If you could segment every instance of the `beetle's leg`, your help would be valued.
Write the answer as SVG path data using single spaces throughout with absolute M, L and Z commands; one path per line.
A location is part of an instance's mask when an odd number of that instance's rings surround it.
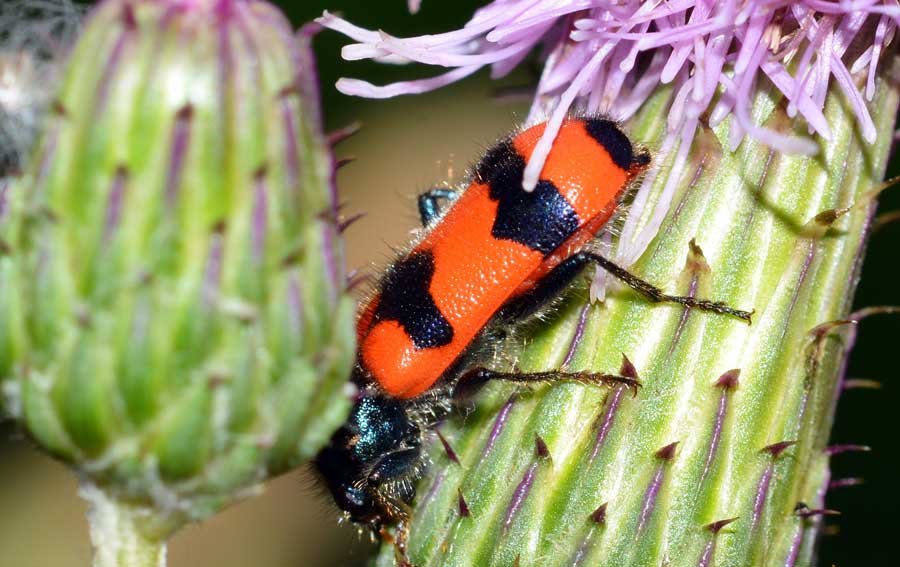
M 411 516 L 411 510 L 406 503 L 377 491 L 375 495 L 378 500 L 381 508 L 388 516 L 386 520 L 396 524 L 396 535 L 390 533 L 385 523 L 378 525 L 378 534 L 383 542 L 394 545 L 395 559 L 398 567 L 415 567 L 408 557 L 409 524 Z
M 443 208 L 440 203 L 441 200 L 453 201 L 459 196 L 459 192 L 450 189 L 438 187 L 425 192 L 419 195 L 418 200 L 418 208 L 422 225 L 426 227 L 430 226 L 435 219 L 442 213 Z
M 521 373 L 497 371 L 482 367 L 478 367 L 468 371 L 459 378 L 454 393 L 454 398 L 464 399 L 490 380 L 500 380 L 525 384 L 545 382 L 573 381 L 595 385 L 624 385 L 631 388 L 636 393 L 641 384 L 636 378 L 621 375 L 592 372 L 550 371 Z
M 685 296 L 670 295 L 653 285 L 638 277 L 599 254 L 585 251 L 581 251 L 560 262 L 529 291 L 513 299 L 500 309 L 498 315 L 507 320 L 515 320 L 533 314 L 555 297 L 589 264 L 595 264 L 603 269 L 652 301 L 676 303 L 692 308 L 730 315 L 750 323 L 752 312 L 735 309 L 722 302 L 713 301 Z

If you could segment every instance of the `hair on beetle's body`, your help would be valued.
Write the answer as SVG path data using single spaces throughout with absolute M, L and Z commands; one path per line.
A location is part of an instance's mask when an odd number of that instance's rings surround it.
M 636 385 L 633 378 L 597 373 L 536 372 L 532 373 L 498 372 L 479 366 L 485 345 L 494 346 L 503 339 L 498 334 L 535 315 L 560 296 L 569 283 L 591 264 L 601 267 L 653 301 L 672 302 L 749 319 L 749 314 L 718 303 L 687 297 L 670 296 L 588 249 L 593 238 L 609 223 L 629 185 L 650 164 L 649 152 L 635 147 L 614 121 L 601 118 L 569 118 L 561 127 L 533 192 L 522 189 L 523 170 L 546 125 L 528 127 L 493 146 L 473 169 L 469 186 L 459 193 L 442 187 L 419 196 L 419 211 L 425 230 L 421 238 L 389 267 L 357 319 L 358 356 L 353 378 L 360 392 L 348 420 L 315 459 L 338 506 L 354 521 L 384 535 L 388 524 L 399 524 L 395 542 L 399 562 L 407 564 L 405 545 L 415 485 L 427 466 L 423 447 L 432 428 L 450 412 L 450 398 L 487 381 L 497 379 L 526 383 L 568 378 L 591 383 L 615 382 Z

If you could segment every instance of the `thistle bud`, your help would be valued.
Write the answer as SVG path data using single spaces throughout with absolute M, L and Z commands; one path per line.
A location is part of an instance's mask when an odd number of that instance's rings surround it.
M 719 300 L 754 313 L 752 324 L 659 304 L 601 278 L 570 292 L 551 316 L 521 332 L 522 349 L 500 344 L 521 372 L 614 372 L 643 384 L 637 394 L 564 382 L 520 392 L 508 384 L 485 389 L 464 422 L 449 420 L 441 426 L 444 443 L 431 443 L 434 467 L 417 488 L 405 551 L 418 566 L 577 566 L 588 565 L 698 567 L 812 565 L 825 521 L 833 521 L 828 491 L 860 482 L 853 478 L 830 481 L 830 456 L 848 447 L 829 447 L 828 441 L 856 323 L 869 314 L 895 308 L 850 311 L 881 179 L 884 175 L 900 101 L 896 68 L 897 10 L 886 3 L 764 2 L 604 2 L 500 0 L 487 3 L 459 30 L 405 39 L 365 29 L 326 12 L 318 21 L 354 40 L 343 52 L 346 59 L 371 58 L 390 63 L 416 62 L 441 67 L 441 74 L 380 86 L 358 79 L 339 79 L 338 90 L 375 99 L 433 90 L 490 66 L 494 78 L 508 74 L 533 49 L 543 66 L 525 125 L 547 122 L 523 172 L 523 191 L 534 190 L 560 127 L 568 114 L 604 113 L 621 120 L 632 138 L 653 150 L 653 164 L 635 186 L 614 243 L 615 259 L 642 277 L 675 293 Z M 394 565 L 396 550 L 383 545 L 378 565 Z M 606 300 L 588 304 L 588 295 Z
M 346 416 L 350 403 L 345 387 L 354 355 L 353 302 L 346 294 L 332 175 L 334 163 L 321 129 L 315 71 L 305 32 L 296 37 L 280 12 L 257 0 L 106 0 L 92 12 L 71 55 L 37 151 L 22 176 L 6 189 L 0 235 L 0 373 L 8 408 L 40 446 L 73 466 L 85 481 L 84 495 L 95 504 L 93 530 L 112 517 L 137 516 L 139 537 L 162 540 L 183 523 L 208 516 L 261 481 L 311 457 Z M 108 501 L 129 503 L 106 515 Z

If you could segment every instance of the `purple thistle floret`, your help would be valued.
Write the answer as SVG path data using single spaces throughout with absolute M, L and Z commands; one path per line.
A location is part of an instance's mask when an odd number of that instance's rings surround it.
M 341 78 L 336 85 L 342 93 L 375 99 L 430 91 L 457 81 L 489 65 L 493 79 L 504 76 L 537 49 L 544 65 L 526 123 L 549 122 L 524 173 L 523 188 L 532 190 L 561 123 L 569 113 L 603 113 L 622 121 L 634 115 L 659 85 L 672 84 L 667 133 L 656 155 L 657 164 L 672 158 L 673 168 L 650 220 L 638 234 L 638 222 L 657 173 L 647 175 L 635 197 L 630 222 L 626 220 L 616 257 L 627 265 L 637 259 L 655 235 L 668 210 L 701 118 L 713 127 L 733 115 L 728 142 L 733 151 L 747 135 L 785 153 L 815 154 L 820 147 L 812 139 L 782 134 L 755 124 L 749 115 L 754 91 L 763 76 L 786 98 L 788 116 L 804 118 L 810 132 L 828 141 L 833 135 L 822 111 L 831 78 L 849 102 L 866 142 L 874 142 L 875 127 L 864 102 L 875 95 L 875 69 L 900 20 L 900 5 L 894 0 L 825 1 L 821 0 L 620 0 L 495 0 L 477 11 L 461 30 L 409 38 L 395 38 L 381 31 L 368 31 L 326 12 L 317 22 L 356 40 L 341 52 L 346 60 L 373 59 L 388 63 L 422 63 L 450 69 L 433 77 L 378 86 L 358 79 Z M 862 93 L 851 75 L 864 72 L 866 76 Z M 846 61 L 850 44 L 854 44 L 853 61 Z M 866 39 L 861 52 L 856 49 L 862 36 Z

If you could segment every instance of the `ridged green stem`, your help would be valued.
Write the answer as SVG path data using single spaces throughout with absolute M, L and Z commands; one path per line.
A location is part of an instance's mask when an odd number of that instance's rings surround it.
M 526 345 L 516 359 L 520 371 L 559 369 L 630 373 L 627 356 L 643 386 L 636 392 L 563 382 L 527 390 L 497 383 L 477 399 L 475 413 L 441 427 L 461 464 L 451 463 L 438 442 L 432 444 L 432 471 L 420 485 L 411 530 L 410 557 L 417 566 L 613 566 L 726 567 L 811 565 L 823 517 L 831 456 L 826 450 L 848 347 L 841 325 L 828 325 L 848 316 L 874 202 L 867 193 L 882 180 L 899 99 L 895 86 L 882 81 L 870 109 L 879 131 L 874 145 L 863 142 L 842 96 L 831 94 L 824 109 L 835 134 L 814 157 L 784 155 L 748 138 L 732 153 L 726 149 L 730 123 L 698 131 L 666 221 L 632 271 L 669 291 L 725 301 L 736 308 L 755 309 L 752 327 L 730 317 L 651 303 L 627 288 L 614 286 L 603 304 L 586 306 L 586 287 L 577 285 L 551 317 L 525 330 Z M 663 88 L 627 126 L 633 138 L 654 147 L 662 140 L 670 92 Z M 770 128 L 807 135 L 785 115 L 783 102 L 764 90 L 755 97 L 751 119 Z M 650 203 L 658 199 L 672 163 L 662 163 Z M 393 550 L 382 548 L 380 565 L 393 562 Z M 835 220 L 821 212 L 852 206 Z

